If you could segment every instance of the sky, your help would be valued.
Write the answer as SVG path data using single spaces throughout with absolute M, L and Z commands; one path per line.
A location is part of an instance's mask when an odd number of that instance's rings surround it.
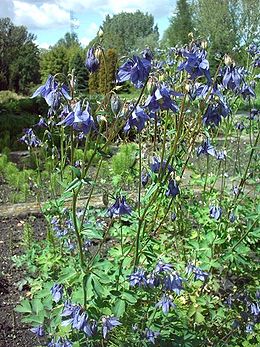
M 158 1 L 144 0 L 0 0 L 0 18 L 6 17 L 10 17 L 15 25 L 23 25 L 27 27 L 29 31 L 37 36 L 36 43 L 42 48 L 47 48 L 55 43 L 64 36 L 66 32 L 70 32 L 71 22 L 71 10 L 73 14 L 74 23 L 78 27 L 74 29 L 77 34 L 79 39 L 83 46 L 86 46 L 95 36 L 106 15 L 110 15 L 117 14 L 123 11 L 128 12 L 135 12 L 137 9 L 153 15 L 161 36 L 169 24 L 169 19 L 174 11 L 176 0 L 162 0 Z

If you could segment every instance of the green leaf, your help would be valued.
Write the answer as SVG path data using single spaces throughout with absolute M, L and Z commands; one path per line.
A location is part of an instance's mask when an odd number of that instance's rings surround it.
M 124 299 L 128 302 L 132 304 L 136 303 L 137 301 L 137 300 L 131 293 L 127 292 L 123 292 L 121 296 L 122 298 L 123 299 Z
M 124 313 L 126 308 L 126 304 L 124 300 L 120 299 L 118 299 L 113 309 L 113 313 L 114 313 L 116 317 L 121 317 Z
M 79 179 L 81 179 L 81 173 L 80 169 L 77 168 L 73 166 L 70 166 L 70 168 L 72 172 L 72 174 L 73 172 L 75 176 Z
M 204 317 L 200 312 L 196 311 L 195 315 L 195 319 L 196 323 L 200 323 L 199 324 L 203 322 L 205 319 Z
M 37 316 L 41 310 L 42 311 L 44 308 L 42 303 L 40 299 L 33 299 L 32 302 L 32 307 L 34 314 L 35 312 Z
M 31 313 L 32 311 L 31 305 L 29 301 L 30 300 L 22 300 L 20 304 L 21 305 L 18 305 L 15 309 L 16 312 L 27 313 Z

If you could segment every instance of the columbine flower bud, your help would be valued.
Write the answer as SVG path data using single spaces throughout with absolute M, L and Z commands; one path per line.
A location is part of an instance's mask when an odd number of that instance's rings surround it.
M 95 50 L 94 55 L 99 61 L 102 55 L 102 49 L 99 47 L 98 46 Z
M 102 38 L 104 33 L 101 27 L 100 26 L 98 33 L 99 38 Z
M 122 104 L 120 99 L 118 95 L 114 94 L 112 94 L 110 103 L 111 105 L 111 109 L 115 116 L 119 113 L 122 107 Z
M 207 48 L 207 41 L 206 40 L 202 40 L 201 45 L 202 48 L 205 49 Z
M 232 59 L 229 55 L 225 55 L 224 60 L 225 65 L 228 65 L 229 66 L 233 64 L 233 60 Z

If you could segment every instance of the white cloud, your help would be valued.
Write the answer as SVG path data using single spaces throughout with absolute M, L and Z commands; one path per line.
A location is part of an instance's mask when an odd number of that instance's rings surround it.
M 27 2 L 14 0 L 13 3 L 14 3 L 15 19 L 14 17 L 15 24 L 22 25 L 26 25 L 30 29 L 51 28 L 64 26 L 68 26 L 70 19 L 69 12 L 63 9 L 58 5 L 45 2 L 37 6 L 37 4 L 31 4 Z
M 72 0 L 68 1 L 62 0 L 56 0 L 56 3 L 61 7 L 68 10 L 74 10 L 75 12 L 85 10 L 89 10 L 97 12 L 103 16 L 109 13 L 114 15 L 123 11 L 129 12 L 133 12 L 139 9 L 140 10 L 146 13 L 147 12 L 152 14 L 156 17 L 169 16 L 177 0 L 162 0 L 158 1 L 144 0 L 89 0 Z
M 99 29 L 99 27 L 95 22 L 91 22 L 93 23 L 90 23 L 84 32 L 85 35 L 84 36 L 79 38 L 79 40 L 83 46 L 83 47 L 88 45 L 91 40 L 95 37 Z
M 0 0 L 0 17 L 8 17 L 13 18 L 14 16 L 14 6 L 12 1 L 8 0 Z
M 50 48 L 50 44 L 46 42 L 38 43 L 36 40 L 36 44 L 37 44 L 39 48 L 45 49 L 49 49 Z

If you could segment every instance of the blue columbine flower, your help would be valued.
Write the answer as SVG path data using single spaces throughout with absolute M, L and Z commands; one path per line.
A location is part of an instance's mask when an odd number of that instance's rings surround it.
M 222 83 L 225 88 L 228 89 L 235 91 L 238 91 L 239 88 L 241 83 L 242 83 L 244 74 L 244 70 L 232 64 L 233 65 L 227 66 L 224 68 L 222 73 L 223 77 Z
M 153 272 L 151 273 L 147 276 L 146 282 L 147 286 L 151 287 L 149 288 L 154 288 L 159 286 L 161 282 L 161 279 L 159 275 L 158 274 L 158 273 Z
M 34 133 L 32 128 L 27 128 L 29 129 L 25 129 L 25 135 L 23 135 L 20 139 L 20 141 L 25 143 L 28 147 L 37 147 L 41 146 L 42 143 L 37 137 Z
M 172 301 L 170 297 L 169 296 L 164 294 L 161 299 L 155 306 L 155 307 L 159 307 L 162 308 L 163 313 L 166 315 L 167 315 L 170 309 L 170 307 L 171 307 L 175 308 L 176 306 Z
M 95 51 L 94 47 L 92 47 L 88 49 L 86 57 L 85 65 L 90 72 L 92 73 L 98 70 L 100 65 L 99 61 L 95 55 Z
M 36 327 L 30 329 L 30 331 L 34 333 L 39 337 L 43 337 L 45 334 L 45 333 L 44 329 L 42 325 L 40 325 Z
M 103 338 L 106 339 L 108 332 L 112 330 L 115 327 L 121 325 L 117 317 L 103 317 L 102 320 L 102 330 Z
M 177 183 L 176 180 L 173 180 L 171 178 L 168 184 L 168 189 L 165 194 L 166 194 L 167 197 L 172 196 L 172 197 L 176 197 L 179 193 L 180 195 L 180 191 Z
M 145 107 L 148 107 L 149 111 L 152 112 L 156 112 L 160 110 L 171 110 L 176 113 L 179 109 L 177 105 L 171 98 L 172 95 L 176 96 L 180 96 L 183 94 L 177 93 L 171 90 L 164 84 L 162 86 L 158 86 L 153 90 L 152 95 L 148 96 L 148 97 L 145 103 Z
M 33 98 L 40 95 L 41 96 L 46 100 L 47 104 L 51 107 L 51 112 L 50 110 L 51 114 L 53 110 L 57 110 L 59 108 L 62 96 L 69 100 L 71 99 L 67 86 L 63 84 L 60 86 L 53 76 L 51 75 L 50 74 L 47 80 L 44 85 L 40 86 L 33 94 L 31 98 Z
M 252 323 L 248 323 L 246 326 L 245 332 L 251 334 L 252 333 L 254 329 L 254 325 Z
M 150 119 L 149 118 L 149 117 L 145 112 L 140 106 L 136 106 L 132 112 L 131 113 L 124 128 L 124 132 L 128 132 L 131 128 L 136 127 L 138 132 L 141 132 L 145 126 L 145 122 Z
M 122 197 L 117 197 L 115 202 L 108 210 L 108 212 L 111 218 L 116 216 L 127 215 L 127 214 L 130 215 L 132 211 L 131 210 L 130 206 L 126 203 L 126 200 L 124 196 Z
M 56 125 L 59 125 L 72 126 L 75 130 L 80 131 L 82 131 L 85 135 L 89 133 L 91 130 L 95 128 L 95 125 L 94 120 L 90 113 L 90 108 L 89 103 L 86 104 L 85 111 L 81 109 L 81 101 L 77 102 L 72 111 L 68 113 L 68 115 L 61 121 Z
M 147 173 L 142 173 L 141 178 L 141 182 L 143 187 L 145 187 L 147 184 L 149 180 L 150 175 Z
M 145 58 L 141 58 L 137 56 L 133 56 L 133 58 L 128 60 L 120 67 L 118 72 L 117 77 L 118 82 L 123 82 L 129 80 L 133 83 L 136 88 L 138 88 L 142 87 L 144 83 L 147 79 L 151 69 L 151 62 L 150 60 Z
M 187 272 L 188 274 L 192 273 L 194 274 L 194 278 L 195 282 L 196 280 L 200 280 L 204 282 L 208 277 L 210 275 L 206 272 L 205 272 L 199 268 L 192 264 L 188 264 L 187 268 Z
M 207 78 L 208 82 L 211 83 L 211 81 L 209 69 L 209 63 L 207 59 L 206 58 L 207 54 L 206 54 L 205 50 L 202 50 L 195 46 L 194 46 L 189 50 L 183 50 L 182 52 L 182 56 L 187 59 L 179 65 L 178 68 L 179 71 L 186 70 L 192 80 L 194 80 L 203 75 Z
M 244 100 L 250 99 L 250 97 L 251 97 L 255 98 L 256 96 L 254 89 L 249 85 L 245 83 L 244 82 L 240 90 L 240 94 L 241 94 Z
M 235 222 L 237 217 L 236 216 L 232 211 L 229 216 L 229 220 L 232 224 L 233 223 Z
M 197 156 L 200 156 L 202 154 L 210 155 L 215 157 L 216 155 L 216 151 L 212 145 L 211 146 L 210 140 L 209 138 L 205 138 L 207 139 L 198 147 L 197 152 Z
M 225 151 L 221 150 L 223 151 L 220 151 L 216 152 L 216 159 L 220 161 L 225 160 L 226 159 L 226 155 Z
M 55 343 L 55 341 L 54 337 L 51 341 L 51 342 L 48 343 L 48 347 L 72 347 L 73 345 L 71 341 L 65 338 L 58 338 L 58 339 Z
M 179 294 L 180 296 L 181 290 L 183 290 L 183 284 L 182 286 L 183 280 L 176 272 L 175 274 L 171 274 L 165 277 L 164 280 L 164 287 L 167 291 L 168 290 L 175 292 L 178 296 Z
M 152 163 L 150 164 L 150 168 L 153 173 L 159 173 L 160 170 L 165 171 L 166 169 L 166 162 L 165 160 L 161 163 L 159 159 L 157 157 L 153 157 L 152 159 Z M 167 167 L 168 171 L 169 172 L 175 171 L 174 170 L 172 166 L 169 163 Z
M 210 217 L 216 219 L 214 220 L 218 220 L 220 219 L 222 214 L 222 210 L 221 207 L 217 206 L 210 206 L 210 212 L 209 210 Z
M 155 344 L 155 340 L 160 334 L 160 333 L 156 331 L 152 331 L 151 329 L 147 328 L 146 327 L 145 334 L 145 339 L 146 337 L 147 341 L 153 343 L 151 344 Z
M 165 263 L 161 260 L 159 260 L 155 267 L 155 273 L 159 273 L 168 272 L 172 271 L 172 267 L 173 268 L 171 264 Z
M 92 336 L 96 333 L 97 327 L 95 320 L 91 322 L 89 321 L 87 313 L 83 311 L 81 307 L 73 304 L 68 301 L 66 301 L 64 305 L 64 308 L 61 314 L 62 317 L 70 317 L 62 322 L 62 326 L 66 326 L 70 324 L 73 328 L 77 330 L 82 331 L 88 336 Z
M 245 126 L 243 122 L 244 121 L 240 122 L 237 122 L 235 125 L 235 127 L 237 130 L 242 132 L 245 128 Z
M 53 297 L 53 300 L 57 303 L 61 300 L 63 293 L 63 285 L 59 284 L 54 284 L 52 288 L 51 289 L 51 293 Z
M 209 104 L 204 115 L 203 116 L 203 122 L 205 125 L 209 125 L 212 124 L 216 126 L 218 126 L 221 121 L 222 116 L 225 117 L 229 114 L 230 110 L 226 103 L 219 102 L 217 103 Z
M 142 269 L 138 269 L 138 270 L 131 274 L 129 277 L 130 286 L 134 286 L 138 285 L 139 287 L 148 285 L 147 284 L 147 281 L 145 271 Z

